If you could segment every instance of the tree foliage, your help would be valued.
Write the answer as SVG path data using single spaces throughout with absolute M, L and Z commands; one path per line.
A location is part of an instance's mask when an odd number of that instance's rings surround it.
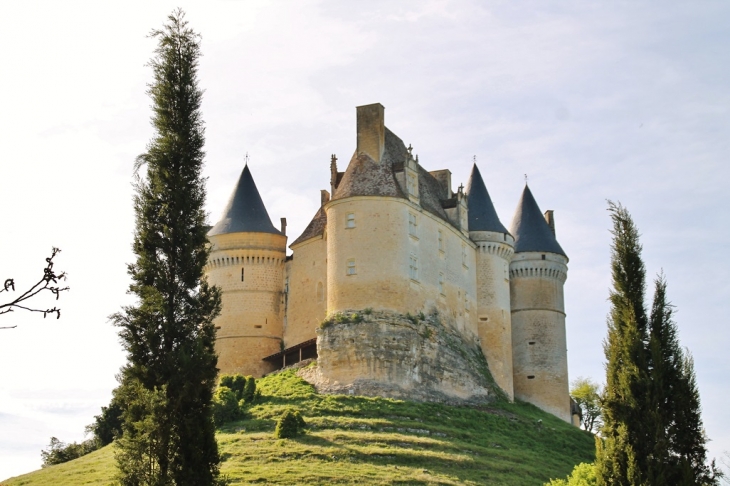
M 215 331 L 213 320 L 220 312 L 221 299 L 219 289 L 208 285 L 202 274 L 208 257 L 204 205 L 206 193 L 202 176 L 204 129 L 200 111 L 202 92 L 198 87 L 197 70 L 200 53 L 199 35 L 189 28 L 180 9 L 171 14 L 163 28 L 150 34 L 159 43 L 150 64 L 155 78 L 148 91 L 153 101 L 155 135 L 144 153 L 138 157 L 135 201 L 136 227 L 133 245 L 136 261 L 127 267 L 131 278 L 130 290 L 139 300 L 111 318 L 120 329 L 120 337 L 128 357 L 128 364 L 122 369 L 122 395 L 125 403 L 123 435 L 118 444 L 117 461 L 122 485 L 211 485 L 218 475 L 219 460 L 212 414 L 212 397 L 215 384 L 217 358 L 214 351 Z
M 706 440 L 702 428 L 699 398 L 691 356 L 680 349 L 672 307 L 666 297 L 666 280 L 662 274 L 656 279 L 653 305 L 648 317 L 644 304 L 645 272 L 638 232 L 628 211 L 620 205 L 608 202 L 613 224 L 611 311 L 608 320 L 608 336 L 604 343 L 607 376 L 603 402 L 603 425 L 601 432 L 603 440 L 597 438 L 597 479 L 599 485 L 692 485 L 715 484 L 717 480 L 713 466 L 706 466 Z
M 50 466 L 67 462 L 99 449 L 101 446 L 97 440 L 93 438 L 77 443 L 75 442 L 68 444 L 61 441 L 55 437 L 51 437 L 49 446 L 41 451 L 42 465 L 43 468 Z
M 597 482 L 595 465 L 591 463 L 581 463 L 576 465 L 570 475 L 565 480 L 561 479 L 554 479 L 547 483 L 545 483 L 545 486 L 595 486 Z
M 43 271 L 43 276 L 34 284 L 26 290 L 21 292 L 5 303 L 0 303 L 0 315 L 10 313 L 17 309 L 33 312 L 43 313 L 44 318 L 49 314 L 56 315 L 57 320 L 61 316 L 60 309 L 56 307 L 48 308 L 38 308 L 29 304 L 29 300 L 44 292 L 53 294 L 57 301 L 61 292 L 68 291 L 70 287 L 61 287 L 58 282 L 66 280 L 66 273 L 54 270 L 54 259 L 59 252 L 60 254 L 60 249 L 53 247 L 51 256 L 45 259 L 46 265 Z M 8 293 L 16 291 L 16 286 L 15 279 L 11 278 L 7 278 L 0 289 L 0 293 L 4 292 Z M 0 329 L 5 329 L 14 328 L 18 326 L 2 326 Z
M 601 391 L 599 385 L 587 378 L 579 377 L 573 381 L 570 394 L 582 411 L 582 416 L 581 425 L 585 431 L 596 432 L 601 427 Z

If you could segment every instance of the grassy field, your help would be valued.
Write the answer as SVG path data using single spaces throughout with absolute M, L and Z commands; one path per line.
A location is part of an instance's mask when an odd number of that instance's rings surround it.
M 520 403 L 500 403 L 481 409 L 378 398 L 320 395 L 291 370 L 259 380 L 262 399 L 251 408 L 247 419 L 225 425 L 217 433 L 222 462 L 221 471 L 230 478 L 232 484 L 388 484 L 413 485 L 438 484 L 541 485 L 551 478 L 565 477 L 579 462 L 592 462 L 594 458 L 594 437 L 528 404 Z M 2 482 L 2 486 L 27 486 L 106 485 L 112 483 L 114 472 L 113 445 L 83 457 Z M 307 422 L 307 434 L 293 439 L 274 439 L 273 432 L 276 420 L 288 406 L 299 409 Z

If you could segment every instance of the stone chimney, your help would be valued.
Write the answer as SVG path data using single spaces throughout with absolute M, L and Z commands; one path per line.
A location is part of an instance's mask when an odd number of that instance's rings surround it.
M 286 218 L 282 217 L 281 219 L 280 217 L 281 227 L 281 233 L 286 236 L 286 232 L 287 222 Z
M 555 222 L 554 217 L 554 211 L 552 210 L 547 210 L 544 214 L 545 219 L 552 232 L 553 236 L 556 236 Z
M 364 153 L 371 157 L 376 163 L 380 163 L 384 150 L 384 107 L 378 103 L 356 107 L 357 115 L 357 154 Z

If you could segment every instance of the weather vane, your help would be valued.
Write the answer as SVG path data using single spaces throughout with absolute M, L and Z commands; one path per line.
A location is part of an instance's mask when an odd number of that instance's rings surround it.
M 473 155 L 473 163 L 476 164 L 476 162 L 477 156 L 475 155 Z
M 528 182 L 528 176 L 525 172 L 524 176 L 525 184 L 529 183 Z
M 249 161 L 249 156 L 248 152 L 246 152 L 244 160 L 245 161 L 245 165 L 247 165 Z

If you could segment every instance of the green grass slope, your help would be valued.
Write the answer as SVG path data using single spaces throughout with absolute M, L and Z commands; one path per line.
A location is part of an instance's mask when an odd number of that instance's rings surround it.
M 222 462 L 222 473 L 231 479 L 231 484 L 440 484 L 541 485 L 550 478 L 565 477 L 577 463 L 594 460 L 594 442 L 592 436 L 530 405 L 522 403 L 499 403 L 480 409 L 379 398 L 321 395 L 291 370 L 257 381 L 263 397 L 250 409 L 248 419 L 228 424 L 219 430 L 218 439 Z M 113 445 L 76 460 L 44 469 L 2 482 L 2 486 L 81 485 L 107 485 L 112 482 L 114 471 Z M 288 406 L 299 409 L 307 422 L 307 434 L 293 439 L 275 439 L 273 435 L 276 420 Z

